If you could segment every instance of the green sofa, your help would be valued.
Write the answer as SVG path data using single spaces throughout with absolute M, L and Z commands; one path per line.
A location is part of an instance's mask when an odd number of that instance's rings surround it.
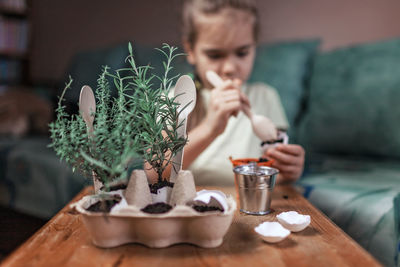
M 250 82 L 264 81 L 278 89 L 291 126 L 289 130 L 290 142 L 302 144 L 306 150 L 306 164 L 304 174 L 296 185 L 311 202 L 382 263 L 387 266 L 398 266 L 400 219 L 399 221 L 400 197 L 400 109 L 395 107 L 400 100 L 400 40 L 390 40 L 344 48 L 328 52 L 319 52 L 319 40 L 305 40 L 259 46 L 253 73 Z M 50 217 L 56 212 L 89 181 L 72 173 L 68 167 L 57 159 L 53 151 L 46 148 L 47 138 L 28 138 L 3 143 L 0 149 L 0 171 L 4 172 L 0 179 L 0 190 L 5 192 L 0 199 L 1 203 L 22 211 L 44 217 Z M 114 69 L 124 67 L 127 53 L 127 42 L 113 47 L 78 54 L 71 62 L 68 72 L 75 80 L 74 86 L 67 96 L 70 108 L 76 112 L 79 90 L 86 82 L 94 88 L 102 65 L 109 65 Z M 151 47 L 134 44 L 134 52 L 140 65 L 151 64 L 157 68 L 161 66 L 161 55 Z M 181 56 L 176 63 L 175 73 L 187 74 L 193 71 Z
M 304 146 L 307 152 L 307 166 L 303 177 L 299 183 L 305 190 L 306 197 L 347 233 L 384 264 L 388 266 L 398 266 L 399 245 L 400 179 L 400 110 L 398 106 L 400 99 L 400 40 L 396 39 L 355 46 L 319 54 L 315 57 L 306 97 L 307 105 L 296 128 L 296 141 Z
M 387 266 L 399 266 L 400 192 L 400 110 L 397 106 L 400 101 L 400 39 L 395 39 L 353 46 L 326 52 L 319 52 L 310 56 L 311 65 L 304 64 L 303 76 L 301 92 L 295 90 L 291 91 L 283 84 L 274 83 L 281 95 L 292 126 L 290 131 L 291 141 L 303 145 L 306 151 L 306 164 L 303 176 L 297 184 L 303 192 L 305 197 L 382 263 Z M 296 76 L 292 76 L 286 71 L 296 68 L 297 61 L 293 61 L 291 67 L 287 66 L 280 74 L 276 73 L 275 79 L 281 81 L 286 79 L 294 81 Z M 269 82 L 268 77 L 264 76 L 264 81 Z M 295 111 L 289 109 L 295 107 Z

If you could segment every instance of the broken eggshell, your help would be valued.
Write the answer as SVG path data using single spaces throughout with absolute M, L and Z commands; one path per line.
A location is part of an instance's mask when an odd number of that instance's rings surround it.
M 279 242 L 286 238 L 290 233 L 290 231 L 282 226 L 280 223 L 276 222 L 264 222 L 254 228 L 255 232 L 256 232 L 260 235 L 263 240 L 270 243 L 274 243 Z
M 225 213 L 228 209 L 228 205 L 226 196 L 223 192 L 216 190 L 201 190 L 196 193 L 196 197 L 193 200 L 191 204 L 200 206 L 204 206 L 217 207 L 224 211 Z
M 121 201 L 115 205 L 111 208 L 110 213 L 112 214 L 118 211 L 127 207 L 128 207 L 128 204 L 124 196 L 123 191 L 124 190 L 117 190 L 119 191 L 114 191 L 113 193 L 118 195 L 121 196 Z
M 283 212 L 277 215 L 278 220 L 284 227 L 288 229 L 292 232 L 297 232 L 301 231 L 307 227 L 310 223 L 311 219 L 309 215 L 302 215 L 295 211 L 289 211 L 287 212 Z
M 157 190 L 157 194 L 151 193 L 152 201 L 152 203 L 157 203 L 161 202 L 168 203 L 169 201 L 170 196 L 172 191 L 172 187 L 166 186 L 163 187 Z

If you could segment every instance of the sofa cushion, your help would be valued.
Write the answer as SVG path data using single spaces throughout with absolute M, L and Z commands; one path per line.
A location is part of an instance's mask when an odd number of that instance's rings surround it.
M 28 137 L 20 139 L 12 139 L 4 138 L 0 139 L 0 205 L 17 210 L 21 212 L 45 219 L 49 219 L 69 202 L 85 185 L 89 185 L 91 181 L 83 177 L 77 173 L 73 173 L 71 167 L 59 159 L 53 149 L 47 147 L 50 140 L 46 137 Z
M 400 241 L 400 220 L 399 216 L 400 206 L 400 165 L 398 160 L 392 160 L 363 157 L 344 157 L 324 155 L 314 155 L 306 171 L 307 175 L 298 182 L 304 189 L 304 194 L 307 199 L 325 214 L 349 235 L 381 262 L 386 266 L 399 266 L 398 257 Z
M 398 39 L 350 47 L 320 54 L 316 57 L 314 70 L 312 75 L 308 103 L 308 109 L 299 126 L 299 141 L 308 152 L 342 153 L 357 155 L 366 155 L 400 157 L 400 109 L 396 108 L 400 100 L 400 40 Z
M 292 129 L 296 126 L 295 122 L 301 108 L 301 103 L 304 93 L 304 89 L 308 80 L 310 71 L 311 64 L 319 44 L 319 40 L 301 40 L 297 41 L 283 42 L 272 44 L 258 45 L 257 52 L 252 74 L 248 82 L 261 82 L 266 83 L 276 88 L 279 93 L 283 105 L 290 125 Z M 289 131 L 290 136 L 293 137 L 293 131 Z

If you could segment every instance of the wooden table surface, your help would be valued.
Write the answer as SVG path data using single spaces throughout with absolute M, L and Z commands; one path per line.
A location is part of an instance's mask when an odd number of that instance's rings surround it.
M 291 186 L 277 186 L 273 194 L 272 207 L 274 211 L 270 215 L 260 216 L 245 215 L 236 211 L 233 222 L 220 247 L 211 249 L 201 248 L 187 244 L 180 244 L 160 249 L 151 249 L 139 244 L 129 244 L 109 249 L 98 248 L 93 245 L 79 215 L 70 212 L 68 205 L 57 214 L 44 226 L 20 247 L 2 262 L 1 266 L 160 266 L 164 267 L 173 266 L 275 266 L 381 266 L 376 260 L 305 199 Z M 311 214 L 311 224 L 303 231 L 296 233 L 291 233 L 288 238 L 278 243 L 272 244 L 266 243 L 259 238 L 253 230 L 255 226 L 264 221 L 276 221 L 276 215 L 282 211 L 295 210 L 303 214 Z M 75 197 L 74 201 L 91 192 L 91 188 L 87 188 Z M 230 194 L 236 194 L 233 188 L 215 188 Z

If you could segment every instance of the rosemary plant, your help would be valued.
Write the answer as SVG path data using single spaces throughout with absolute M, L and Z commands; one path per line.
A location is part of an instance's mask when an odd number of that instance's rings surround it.
M 50 124 L 50 129 L 52 142 L 50 146 L 54 148 L 58 156 L 72 166 L 73 171 L 78 170 L 86 177 L 90 177 L 94 174 L 107 187 L 112 182 L 128 179 L 128 170 L 132 167 L 137 167 L 138 163 L 148 162 L 158 175 L 158 183 L 163 181 L 162 174 L 174 155 L 182 150 L 188 139 L 177 136 L 178 122 L 178 115 L 176 99 L 167 97 L 171 88 L 178 76 L 169 77 L 173 60 L 180 55 L 175 53 L 177 48 L 164 44 L 161 49 L 156 49 L 165 56 L 163 76 L 153 75 L 151 66 L 137 66 L 134 58 L 131 43 L 128 44 L 129 54 L 127 60 L 129 67 L 116 70 L 113 74 L 107 66 L 103 67 L 102 71 L 97 81 L 96 100 L 96 109 L 93 134 L 88 135 L 85 123 L 79 114 L 68 115 L 63 104 L 65 92 L 71 87 L 72 77 L 67 83 L 60 97 L 56 111 L 56 120 Z M 111 98 L 110 92 L 113 85 L 118 93 L 115 98 Z M 108 81 L 109 76 L 113 82 L 112 86 Z

